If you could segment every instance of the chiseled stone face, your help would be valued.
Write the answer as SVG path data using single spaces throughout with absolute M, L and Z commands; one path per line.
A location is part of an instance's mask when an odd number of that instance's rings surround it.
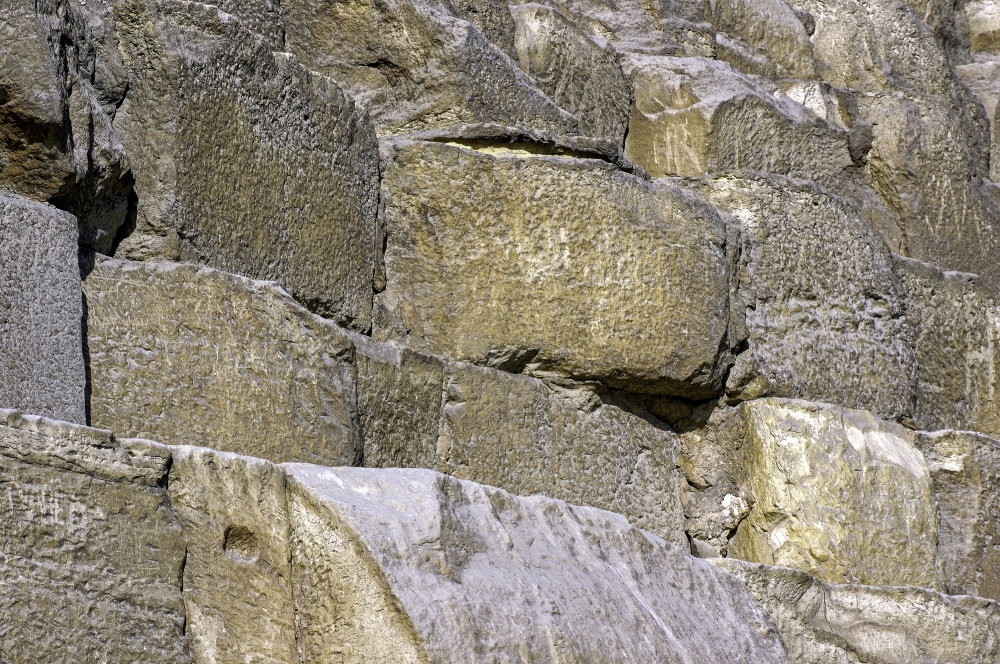
M 516 25 L 515 40 L 520 66 L 553 101 L 578 117 L 580 134 L 606 139 L 619 146 L 623 143 L 628 122 L 631 93 L 630 83 L 624 75 L 613 48 L 601 47 L 562 14 L 552 8 L 532 3 L 511 8 Z
M 414 348 L 503 369 L 578 380 L 595 380 L 621 389 L 707 398 L 718 391 L 727 360 L 729 289 L 725 225 L 704 199 L 668 183 L 651 183 L 599 159 L 546 154 L 534 145 L 400 141 L 384 148 L 388 154 L 382 181 L 382 217 L 387 238 L 385 253 L 386 290 L 377 296 L 374 338 L 404 342 Z
M 3 580 L 0 622 L 0 660 L 12 662 L 120 662 L 153 661 L 174 664 L 190 663 L 184 632 L 185 617 L 180 579 L 185 553 L 180 527 L 171 512 L 165 482 L 170 454 L 133 454 L 114 441 L 109 432 L 0 410 L 0 576 Z
M 972 274 L 943 271 L 934 266 L 894 255 L 895 266 L 906 295 L 906 316 L 914 331 L 917 378 L 913 422 L 916 427 L 928 430 L 945 429 L 967 429 L 1000 436 L 1000 400 L 997 396 L 1000 385 L 1000 312 L 988 289 Z
M 800 569 L 830 583 L 853 582 L 872 585 L 910 585 L 933 588 L 940 587 L 935 565 L 938 530 L 930 476 L 924 458 L 901 426 L 880 420 L 867 412 L 799 401 L 764 399 L 743 404 L 747 430 L 747 461 L 749 481 L 756 502 L 729 547 L 729 557 Z
M 861 661 L 900 664 L 951 662 L 957 664 L 993 664 L 1000 655 L 1000 605 L 993 601 L 971 596 L 950 596 L 922 588 L 886 587 L 846 584 L 827 584 L 799 570 L 748 563 L 731 559 L 715 559 L 713 563 L 743 581 L 774 622 L 791 661 L 813 664 L 848 664 Z
M 117 257 L 144 260 L 186 260 L 257 278 L 275 280 L 309 308 L 352 329 L 365 332 L 370 322 L 378 168 L 374 124 L 331 80 L 307 70 L 293 56 L 273 53 L 267 40 L 242 28 L 237 19 L 209 5 L 172 0 L 155 9 L 138 0 L 117 4 L 115 12 L 130 73 L 130 90 L 116 120 L 136 176 L 137 214 L 134 231 L 118 246 Z
M 926 459 L 933 485 L 939 520 L 938 562 L 946 592 L 956 595 L 967 594 L 1000 600 L 1000 442 L 986 436 L 967 431 L 946 430 L 935 432 L 918 432 L 915 438 Z
M 432 0 L 391 0 L 382 3 L 369 0 L 287 0 L 280 5 L 286 32 L 286 47 L 310 69 L 332 77 L 371 114 L 380 135 L 406 132 L 467 123 L 494 123 L 525 126 L 562 133 L 575 133 L 578 119 L 555 104 L 514 62 L 514 23 L 506 3 L 501 0 L 465 0 L 443 3 Z
M 13 408 L 69 422 L 85 423 L 85 370 L 81 328 L 83 311 L 77 255 L 78 222 L 73 216 L 47 205 L 15 197 L 0 196 L 0 408 Z
M 711 3 L 711 22 L 716 29 L 736 36 L 766 57 L 774 64 L 773 78 L 795 78 L 810 79 L 815 77 L 815 67 L 809 35 L 805 27 L 789 5 L 783 0 L 717 0 Z
M 739 276 L 739 294 L 746 317 L 747 349 L 738 355 L 726 386 L 731 401 L 770 396 L 808 399 L 869 410 L 890 420 L 910 413 L 914 366 L 913 333 L 906 320 L 903 291 L 893 271 L 892 255 L 876 231 L 850 206 L 809 183 L 780 177 L 704 179 L 685 183 L 706 195 L 719 209 L 732 215 L 742 228 L 743 243 Z
M 357 424 L 353 348 L 345 330 L 308 312 L 274 285 L 191 265 L 97 259 L 85 280 L 92 423 L 114 428 L 124 436 L 146 438 L 169 444 L 194 444 L 281 461 L 307 461 L 333 465 L 351 464 L 361 455 Z
M 775 632 L 741 583 L 652 535 L 633 528 L 621 516 L 544 497 L 518 498 L 504 491 L 420 470 L 335 469 L 288 464 L 294 591 L 301 651 L 306 661 L 373 662 L 482 662 L 551 660 L 589 662 L 681 661 L 714 662 L 788 662 Z

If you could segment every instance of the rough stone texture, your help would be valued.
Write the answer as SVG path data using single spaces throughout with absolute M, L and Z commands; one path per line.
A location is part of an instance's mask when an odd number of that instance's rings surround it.
M 935 565 L 937 523 L 930 477 L 924 458 L 900 425 L 879 420 L 868 412 L 800 401 L 765 399 L 742 404 L 747 427 L 746 455 L 751 489 L 756 502 L 729 545 L 729 557 L 802 569 L 827 582 L 939 587 Z
M 0 56 L 0 189 L 40 201 L 49 201 L 79 217 L 81 242 L 99 250 L 108 252 L 118 228 L 125 222 L 132 183 L 125 152 L 111 124 L 127 87 L 127 76 L 118 53 L 113 21 L 103 0 L 86 3 L 64 3 L 53 0 L 4 0 L 0 5 L 0 42 L 6 44 Z
M 632 87 L 623 73 L 613 48 L 599 46 L 558 11 L 538 4 L 524 4 L 511 9 L 516 25 L 515 42 L 520 66 L 553 101 L 579 119 L 579 131 L 584 135 L 607 139 L 618 145 L 623 145 L 628 121 Z
M 711 7 L 711 22 L 716 29 L 738 37 L 749 46 L 765 56 L 773 65 L 773 72 L 768 72 L 772 78 L 798 78 L 811 79 L 816 75 L 809 35 L 798 16 L 784 0 L 715 0 L 709 3 Z
M 790 397 L 829 402 L 869 410 L 891 420 L 910 413 L 914 368 L 913 335 L 906 322 L 902 288 L 895 277 L 889 249 L 874 230 L 852 207 L 806 182 L 773 177 L 704 179 L 690 182 L 722 210 L 728 211 L 744 231 L 738 294 L 745 307 L 748 348 L 737 357 L 726 386 L 732 402 L 764 396 Z
M 385 252 L 386 290 L 377 296 L 373 335 L 380 340 L 393 339 L 430 352 L 505 369 L 576 380 L 595 380 L 632 391 L 707 397 L 718 391 L 728 359 L 729 269 L 724 225 L 705 200 L 668 183 L 650 183 L 601 160 L 559 155 L 534 144 L 400 141 L 385 145 L 381 216 L 387 238 Z
M 877 664 L 930 664 L 941 662 L 960 664 L 989 664 L 1000 658 L 1000 607 L 996 602 L 972 596 L 953 597 L 921 588 L 883 588 L 858 585 L 832 585 L 824 583 L 800 571 L 727 559 L 712 561 L 719 567 L 741 579 L 774 620 L 791 661 L 803 664 L 852 664 L 859 661 Z
M 377 468 L 437 468 L 437 444 L 441 419 L 445 372 L 444 362 L 439 358 L 376 342 L 360 335 L 350 335 L 356 349 L 358 411 L 363 442 L 363 465 Z
M 942 271 L 934 266 L 894 255 L 894 262 L 906 295 L 907 318 L 915 333 L 917 376 L 914 411 L 911 424 L 915 427 L 929 430 L 950 428 L 974 430 L 993 435 L 1000 435 L 1000 403 L 997 396 L 1000 385 L 1000 314 L 993 299 L 973 274 Z
M 1000 600 L 1000 442 L 973 432 L 947 430 L 936 432 L 917 432 L 915 442 L 924 454 L 931 475 L 939 519 L 938 563 L 945 590 L 950 594 L 968 594 Z
M 88 306 L 86 335 L 90 361 L 91 419 L 95 425 L 113 427 L 124 435 L 151 439 L 170 444 L 195 444 L 282 461 L 306 461 L 332 465 L 350 464 L 360 459 L 353 346 L 344 330 L 306 311 L 274 285 L 191 265 L 133 262 L 97 258 L 83 284 Z
M 132 455 L 112 438 L 109 432 L 4 410 L 0 412 L 0 575 L 4 586 L 0 601 L 0 660 L 14 664 L 33 662 L 189 662 L 184 633 L 184 608 L 181 600 L 180 575 L 184 557 L 184 544 L 163 483 L 170 457 L 160 454 Z
M 77 261 L 78 228 L 75 218 L 50 206 L 21 199 L 0 196 L 0 407 L 10 407 L 66 421 L 86 423 L 85 384 L 86 380 L 81 332 L 82 318 L 82 298 Z
M 301 59 L 307 67 L 334 78 L 371 113 L 380 134 L 400 133 L 464 123 L 491 122 L 507 125 L 522 125 L 564 133 L 574 133 L 578 120 L 552 102 L 514 62 L 514 24 L 506 3 L 493 0 L 447 3 L 430 0 L 354 0 L 339 3 L 328 0 L 288 0 L 282 4 L 287 49 Z
M 262 664 L 293 664 L 297 659 L 291 586 L 289 524 L 284 475 L 278 467 L 262 460 L 193 447 L 163 448 L 172 452 L 169 480 L 170 501 L 181 525 L 187 550 L 183 584 L 187 620 L 185 628 L 195 662 L 219 664 L 252 662 Z
M 750 77 L 736 71 L 728 64 L 703 58 L 674 58 L 644 55 L 623 56 L 623 67 L 632 82 L 635 97 L 632 108 L 625 148 L 625 156 L 655 177 L 667 175 L 696 176 L 709 172 L 716 173 L 750 169 L 801 177 L 837 174 L 852 164 L 848 132 L 841 127 L 827 123 L 825 109 L 822 116 L 786 95 L 765 79 Z
M 499 490 L 421 470 L 387 471 L 288 465 L 297 625 L 303 659 L 312 662 L 430 661 L 439 662 L 577 661 L 586 662 L 787 662 L 771 625 L 740 583 L 653 536 L 633 528 L 619 515 L 541 497 L 518 498 Z
M 138 0 L 124 0 L 114 8 L 130 75 L 129 93 L 116 119 L 137 177 L 138 212 L 133 233 L 121 243 L 116 254 L 124 258 L 192 261 L 259 279 L 274 279 L 305 305 L 347 327 L 365 332 L 370 324 L 375 218 L 377 203 L 377 158 L 373 124 L 331 80 L 306 70 L 293 56 L 272 53 L 266 39 L 246 31 L 236 19 L 211 6 L 171 0 L 154 9 Z
M 445 399 L 437 447 L 436 470 L 524 495 L 539 494 L 622 513 L 634 524 L 674 543 L 684 542 L 682 512 L 678 495 L 677 436 L 648 412 L 627 410 L 627 405 L 609 400 L 605 403 L 588 391 L 553 390 L 538 380 L 462 363 L 450 363 L 447 370 Z

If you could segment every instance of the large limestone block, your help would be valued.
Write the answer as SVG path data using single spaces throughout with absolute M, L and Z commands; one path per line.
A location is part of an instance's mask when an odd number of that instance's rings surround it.
M 83 311 L 77 256 L 78 227 L 75 218 L 50 206 L 21 199 L 0 196 L 0 407 L 16 408 L 71 422 L 86 423 L 85 386 L 86 380 L 81 332 Z
M 583 135 L 606 139 L 617 145 L 622 145 L 628 123 L 631 88 L 623 73 L 614 49 L 600 46 L 558 11 L 539 4 L 525 4 L 510 9 L 516 23 L 515 42 L 520 66 L 554 102 L 575 115 L 579 121 L 579 130 Z
M 1000 329 L 1000 315 L 994 299 L 973 274 L 943 271 L 934 266 L 894 255 L 894 259 L 906 296 L 907 318 L 915 333 L 915 348 L 917 376 L 913 426 L 925 429 L 969 429 L 992 435 L 1000 435 Z
M 698 398 L 716 394 L 727 361 L 729 274 L 725 228 L 714 209 L 701 198 L 669 183 L 652 183 L 593 156 L 537 144 L 476 141 L 437 142 L 402 140 L 385 146 L 381 212 L 387 238 L 385 251 L 386 289 L 378 296 L 373 336 L 407 343 L 417 349 L 505 369 L 576 380 L 594 380 L 631 391 L 671 393 Z
M 969 39 L 969 45 L 974 54 L 995 54 L 1000 51 L 1000 4 L 993 0 L 974 0 L 970 2 L 963 3 L 962 14 L 964 19 L 963 24 Z
M 951 594 L 968 594 L 1000 600 L 1000 442 L 974 432 L 946 430 L 937 432 L 917 432 L 915 439 L 927 462 L 933 484 L 939 519 L 938 562 L 946 591 Z
M 309 68 L 334 78 L 370 112 L 380 134 L 400 133 L 466 123 L 486 122 L 525 126 L 564 133 L 576 132 L 577 119 L 556 105 L 514 62 L 514 22 L 505 2 L 494 0 L 448 3 L 431 0 L 286 0 L 281 6 L 286 32 L 286 48 Z
M 448 366 L 435 469 L 452 475 L 499 487 L 521 495 L 540 494 L 621 513 L 634 524 L 676 544 L 685 542 L 676 471 L 678 443 L 676 435 L 646 411 L 631 412 L 626 404 L 602 401 L 587 392 L 553 390 L 537 379 L 454 362 Z
M 802 22 L 791 7 L 783 0 L 715 0 L 710 3 L 712 24 L 716 29 L 736 36 L 774 63 L 773 78 L 814 78 L 816 74 L 809 34 Z
M 333 469 L 288 464 L 294 592 L 300 649 L 305 662 L 502 662 L 513 661 L 636 662 L 784 662 L 788 661 L 770 625 L 740 583 L 651 535 L 631 527 L 621 516 L 544 497 L 518 498 L 504 491 L 420 470 Z
M 733 69 L 729 64 L 703 58 L 675 58 L 645 55 L 629 55 L 622 58 L 623 67 L 632 82 L 634 94 L 624 155 L 655 177 L 667 175 L 696 176 L 709 172 L 723 172 L 750 169 L 809 178 L 837 174 L 852 164 L 848 132 L 825 119 L 763 79 L 747 76 Z
M 181 526 L 187 551 L 183 582 L 187 634 L 196 664 L 219 664 L 251 662 L 262 664 L 291 664 L 298 661 L 295 638 L 295 621 L 291 591 L 289 523 L 284 475 L 278 467 L 263 460 L 193 447 L 168 448 L 148 443 L 149 447 L 173 453 L 168 485 L 171 506 Z
M 186 648 L 180 575 L 186 553 L 180 529 L 171 512 L 165 484 L 169 454 L 131 454 L 105 431 L 0 410 L 0 485 L 2 492 L 0 527 L 0 576 L 3 580 L 0 598 L 0 660 L 14 664 L 34 662 L 190 662 Z
M 994 180 L 1000 179 L 1000 138 L 997 134 L 996 127 L 996 110 L 1000 96 L 1000 62 L 990 60 L 980 61 L 955 66 L 954 70 L 977 99 L 982 105 L 989 122 L 991 139 L 990 146 L 990 168 L 989 177 Z
M 923 457 L 900 425 L 879 420 L 868 412 L 799 401 L 767 399 L 744 403 L 742 407 L 747 424 L 747 466 L 755 504 L 730 544 L 729 557 L 802 569 L 829 583 L 853 582 L 874 585 L 912 585 L 936 588 L 939 584 L 935 565 L 937 522 L 929 472 Z
M 870 225 L 851 206 L 808 183 L 773 177 L 705 179 L 688 183 L 706 195 L 721 210 L 727 211 L 742 227 L 744 244 L 741 255 L 740 296 L 746 310 L 747 348 L 738 357 L 726 385 L 732 401 L 763 396 L 790 397 L 829 402 L 869 410 L 892 420 L 910 413 L 914 365 L 913 336 L 905 318 L 904 294 L 895 275 L 889 249 Z
M 281 461 L 306 461 L 332 465 L 351 464 L 360 458 L 352 345 L 345 331 L 299 306 L 274 285 L 191 265 L 97 259 L 83 284 L 87 302 L 87 339 L 90 363 L 90 415 L 94 425 L 114 427 L 124 435 L 151 439 L 170 444 L 194 444 Z
M 245 30 L 235 18 L 211 6 L 173 0 L 154 8 L 136 0 L 116 4 L 116 17 L 131 78 L 129 94 L 116 119 L 137 177 L 138 212 L 133 233 L 120 244 L 116 255 L 126 258 L 193 261 L 255 278 L 274 280 L 312 309 L 354 330 L 367 331 L 370 320 L 378 168 L 374 126 L 332 80 L 306 70 L 294 57 L 273 53 L 266 39 Z
M 857 662 L 871 662 L 881 664 L 930 664 L 940 662 L 959 664 L 992 664 L 1000 657 L 1000 607 L 996 602 L 972 596 L 953 597 L 922 588 L 884 588 L 859 585 L 833 585 L 824 583 L 800 571 L 727 559 L 713 561 L 716 565 L 741 579 L 760 602 L 776 624 L 791 661 L 804 664 L 849 664 Z
M 103 0 L 68 4 L 51 1 L 4 0 L 0 5 L 0 40 L 4 45 L 0 65 L 0 189 L 40 201 L 49 201 L 79 218 L 82 243 L 107 252 L 119 227 L 125 222 L 132 183 L 125 152 L 111 123 L 126 91 L 127 76 L 118 53 L 113 21 Z

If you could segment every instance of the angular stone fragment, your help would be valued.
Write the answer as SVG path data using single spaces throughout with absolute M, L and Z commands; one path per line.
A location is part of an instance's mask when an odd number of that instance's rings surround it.
M 559 12 L 538 4 L 524 4 L 511 9 L 516 25 L 515 42 L 521 67 L 556 104 L 574 114 L 579 119 L 579 130 L 583 135 L 606 139 L 619 146 L 623 143 L 627 126 L 631 96 L 631 88 L 621 69 L 616 54 L 611 47 L 602 48 Z
M 883 588 L 860 585 L 833 585 L 822 582 L 800 571 L 727 559 L 712 562 L 742 580 L 775 622 L 791 661 L 812 664 L 875 662 L 882 664 L 903 664 L 947 662 L 958 664 L 992 664 L 1000 655 L 1000 607 L 996 602 L 973 596 L 954 597 L 921 588 Z
M 524 126 L 572 134 L 577 126 L 576 118 L 563 110 L 537 88 L 514 62 L 514 24 L 505 2 L 493 1 L 442 3 L 419 0 L 352 0 L 344 3 L 327 0 L 292 0 L 282 3 L 287 48 L 309 68 L 334 78 L 370 112 L 380 134 L 400 133 L 465 123 L 484 122 Z
M 870 410 L 890 420 L 909 414 L 914 370 L 913 337 L 906 320 L 902 289 L 893 271 L 890 252 L 873 228 L 851 207 L 809 183 L 773 177 L 706 179 L 687 183 L 705 194 L 721 210 L 727 211 L 742 225 L 744 246 L 741 254 L 740 297 L 746 306 L 747 349 L 739 355 L 726 384 L 732 401 L 771 395 L 830 402 Z
M 943 271 L 934 266 L 894 255 L 894 260 L 906 298 L 907 319 L 914 331 L 917 376 L 912 426 L 929 430 L 953 428 L 974 430 L 991 435 L 1000 435 L 1000 400 L 997 396 L 1000 385 L 1000 313 L 994 299 L 973 274 Z
M 783 0 L 715 0 L 711 5 L 711 20 L 714 27 L 718 30 L 735 35 L 767 57 L 776 66 L 772 78 L 815 78 L 815 68 L 809 34 L 790 6 Z
M 291 592 L 289 524 L 284 475 L 278 467 L 263 460 L 194 447 L 159 448 L 173 454 L 169 477 L 170 503 L 183 530 L 187 553 L 183 583 L 190 648 L 196 662 L 282 664 L 297 662 L 294 615 Z
M 171 444 L 194 444 L 281 461 L 310 461 L 331 465 L 351 464 L 361 456 L 357 424 L 353 346 L 345 331 L 305 310 L 274 285 L 191 265 L 119 261 L 97 258 L 83 284 L 88 306 L 87 335 L 90 364 L 90 413 L 93 424 L 116 427 L 124 435 L 152 439 Z
M 187 655 L 180 581 L 185 549 L 178 523 L 173 517 L 164 483 L 170 457 L 161 453 L 132 455 L 107 432 L 4 410 L 0 412 L 0 575 L 4 586 L 0 601 L 0 660 L 7 662 L 126 662 L 149 661 L 179 664 L 192 661 Z
M 799 401 L 765 399 L 742 404 L 747 425 L 747 465 L 755 504 L 729 546 L 729 557 L 802 569 L 830 583 L 854 582 L 872 585 L 911 585 L 936 588 L 939 584 L 935 564 L 938 531 L 930 478 L 925 460 L 901 426 L 881 420 L 867 412 Z
M 134 0 L 116 5 L 116 16 L 131 77 L 129 94 L 116 120 L 137 176 L 138 213 L 133 233 L 121 243 L 116 254 L 124 258 L 193 261 L 255 278 L 275 280 L 312 309 L 354 330 L 367 331 L 370 321 L 375 216 L 377 205 L 377 158 L 373 124 L 331 80 L 307 70 L 293 57 L 273 53 L 266 39 L 243 29 L 235 18 L 209 5 L 171 0 L 155 8 Z
M 701 198 L 669 183 L 651 183 L 592 156 L 528 143 L 469 141 L 438 142 L 402 140 L 385 146 L 381 212 L 387 238 L 385 253 L 386 290 L 377 296 L 374 337 L 404 341 L 414 348 L 511 370 L 576 380 L 594 380 L 632 391 L 706 397 L 716 393 L 728 359 L 728 272 L 725 228 L 714 210 Z
M 946 591 L 951 594 L 968 594 L 1000 600 L 1000 441 L 972 432 L 947 430 L 935 432 L 918 432 L 914 439 L 925 456 L 933 484 L 939 519 L 938 563 Z
M 44 204 L 31 202 L 21 198 L 0 196 L 0 406 L 19 409 L 66 421 L 85 423 L 85 371 L 81 328 L 83 316 L 77 255 L 78 226 L 75 217 Z
M 342 661 L 460 662 L 553 660 L 591 662 L 679 661 L 716 662 L 787 662 L 773 628 L 739 582 L 652 536 L 629 526 L 621 516 L 542 497 L 518 498 L 504 491 L 424 471 L 384 471 L 288 465 L 297 630 L 302 658 L 311 662 Z
M 1000 7 L 995 0 L 973 0 L 962 5 L 963 22 L 969 38 L 969 44 L 973 53 L 980 54 L 985 53 L 994 54 L 1000 51 Z
M 709 172 L 721 172 L 750 169 L 809 178 L 836 174 L 852 164 L 847 132 L 835 125 L 830 125 L 808 108 L 796 102 L 762 79 L 749 77 L 736 71 L 728 64 L 701 58 L 672 58 L 643 55 L 630 55 L 622 58 L 623 66 L 632 83 L 635 95 L 625 147 L 625 156 L 655 177 L 666 175 L 696 176 Z

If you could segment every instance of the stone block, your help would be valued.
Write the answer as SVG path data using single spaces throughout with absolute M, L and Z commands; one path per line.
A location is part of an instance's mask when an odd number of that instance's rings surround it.
M 169 461 L 167 453 L 133 454 L 115 441 L 109 432 L 4 410 L 0 412 L 0 514 L 0 576 L 4 580 L 0 600 L 0 660 L 14 664 L 33 662 L 126 662 L 149 661 L 181 664 L 190 662 L 184 633 L 185 617 L 180 578 L 186 552 L 180 528 L 172 513 L 165 483 Z
M 115 15 L 130 73 L 129 93 L 115 120 L 136 175 L 137 213 L 134 230 L 117 246 L 116 257 L 143 260 L 185 260 L 256 278 L 274 280 L 311 309 L 351 329 L 366 332 L 370 322 L 378 168 L 374 125 L 331 79 L 309 71 L 292 56 L 273 53 L 267 39 L 249 32 L 233 17 L 210 5 L 172 0 L 154 8 L 138 0 L 128 0 L 115 6 Z
M 151 439 L 170 444 L 193 444 L 280 461 L 306 461 L 332 465 L 348 465 L 360 460 L 361 444 L 357 423 L 354 348 L 345 330 L 307 311 L 272 283 L 256 281 L 194 265 L 123 261 L 97 257 L 84 282 L 88 310 L 86 331 L 90 365 L 90 407 L 93 424 L 114 427 L 127 436 Z
M 783 0 L 717 0 L 711 3 L 711 22 L 717 30 L 734 35 L 766 57 L 774 66 L 773 78 L 789 78 L 812 79 L 816 74 L 809 34 L 794 10 Z
M 332 469 L 294 464 L 284 466 L 289 478 L 294 595 L 302 657 L 309 662 L 466 662 L 536 660 L 623 662 L 645 661 L 750 662 L 787 662 L 774 630 L 739 582 L 650 534 L 634 529 L 619 515 L 543 497 L 517 498 L 507 492 L 421 470 Z
M 718 392 L 729 358 L 729 268 L 725 225 L 704 199 L 670 183 L 650 182 L 594 155 L 529 142 L 399 140 L 385 145 L 381 217 L 386 231 L 385 267 L 386 289 L 378 295 L 373 337 L 408 344 L 413 348 L 511 371 L 603 383 L 624 390 L 706 398 Z
M 934 432 L 917 432 L 915 440 L 925 457 L 931 476 L 939 518 L 938 564 L 946 592 L 956 595 L 973 595 L 1000 600 L 1000 442 L 980 434 L 964 431 L 945 430 Z
M 824 583 L 801 571 L 720 558 L 712 562 L 742 580 L 774 621 L 791 661 L 812 664 L 875 662 L 882 664 L 906 664 L 940 662 L 959 664 L 989 664 L 1000 658 L 1000 606 L 996 602 L 973 596 L 954 597 L 918 587 L 875 587 L 864 585 Z
M 871 585 L 908 585 L 935 588 L 940 585 L 935 565 L 938 531 L 931 480 L 924 458 L 900 425 L 880 420 L 868 412 L 800 401 L 765 399 L 742 404 L 747 427 L 747 464 L 754 505 L 729 545 L 729 557 L 801 569 L 830 584 L 847 582 Z
M 77 256 L 78 225 L 73 216 L 47 205 L 15 197 L 0 196 L 0 407 L 20 409 L 55 419 L 84 424 L 86 420 L 84 349 L 82 341 L 83 307 Z

